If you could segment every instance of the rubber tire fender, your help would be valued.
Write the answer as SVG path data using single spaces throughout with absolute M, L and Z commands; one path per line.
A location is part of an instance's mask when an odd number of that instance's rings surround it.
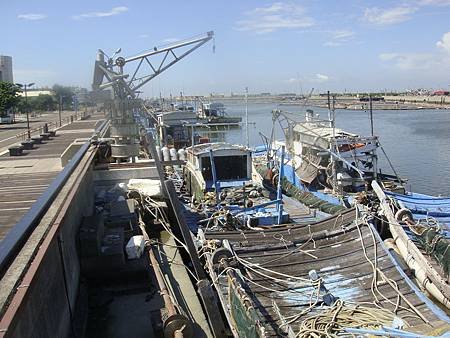
M 395 219 L 400 222 L 401 222 L 405 221 L 405 217 L 406 219 L 412 222 L 413 220 L 413 216 L 410 210 L 405 208 L 400 208 L 395 214 Z

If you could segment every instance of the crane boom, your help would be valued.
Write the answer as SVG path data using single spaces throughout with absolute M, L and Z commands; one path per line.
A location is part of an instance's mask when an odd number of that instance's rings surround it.
M 126 58 L 120 56 L 115 59 L 109 58 L 105 61 L 106 54 L 101 50 L 98 51 L 97 60 L 95 65 L 93 87 L 94 90 L 112 87 L 114 91 L 115 96 L 122 97 L 126 96 L 135 97 L 139 89 L 154 78 L 197 49 L 212 39 L 214 35 L 214 31 L 210 31 L 202 36 L 174 43 L 174 44 L 160 48 L 155 47 L 150 51 Z M 129 66 L 137 62 L 131 77 L 124 73 L 125 66 Z M 162 60 L 157 62 L 150 59 L 159 54 L 163 54 Z M 186 50 L 181 50 L 185 47 L 190 47 Z M 137 76 L 143 72 L 144 74 Z
M 112 88 L 112 101 L 110 107 L 111 128 L 110 133 L 115 142 L 111 146 L 112 155 L 117 161 L 138 155 L 139 151 L 138 136 L 139 132 L 133 118 L 133 110 L 137 109 L 136 98 L 140 88 L 185 57 L 212 39 L 214 35 L 212 30 L 201 36 L 182 41 L 160 48 L 155 47 L 150 51 L 126 58 L 116 55 L 121 52 L 120 47 L 110 58 L 103 50 L 98 50 L 97 57 L 95 63 L 92 87 L 94 91 Z M 134 65 L 134 70 L 129 73 L 125 72 L 125 68 L 131 69 Z M 157 61 L 159 56 L 161 60 Z

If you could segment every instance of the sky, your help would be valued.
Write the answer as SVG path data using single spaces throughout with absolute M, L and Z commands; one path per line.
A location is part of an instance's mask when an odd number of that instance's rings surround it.
M 33 82 L 42 87 L 57 84 L 91 87 L 94 62 L 99 48 L 111 55 L 119 46 L 122 50 L 120 55 L 125 57 L 214 30 L 214 40 L 209 42 L 148 83 L 143 89 L 145 96 L 176 95 L 181 91 L 186 95 L 199 95 L 211 93 L 242 93 L 247 86 L 250 93 L 268 92 L 277 93 L 285 92 L 308 93 L 313 87 L 315 92 L 334 91 L 366 91 L 401 90 L 419 88 L 448 89 L 450 85 L 450 0 L 372 1 L 351 0 L 341 1 L 268 1 L 240 0 L 217 1 L 87 0 L 68 1 L 54 0 L 28 0 L 14 1 L 0 0 L 0 20 L 2 27 L 0 38 L 0 54 L 13 56 L 15 82 Z M 124 70 L 131 75 L 136 65 L 129 63 Z

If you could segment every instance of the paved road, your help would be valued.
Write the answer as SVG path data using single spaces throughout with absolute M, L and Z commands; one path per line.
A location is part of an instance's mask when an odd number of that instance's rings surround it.
M 27 131 L 26 116 L 16 116 L 16 123 L 12 124 L 0 124 L 0 153 L 4 152 L 10 146 L 21 141 L 21 139 L 16 137 L 16 135 Z M 59 122 L 59 117 L 58 112 L 48 112 L 38 116 L 34 117 L 30 117 L 30 129 L 34 129 L 42 126 L 46 123 L 53 122 Z M 61 115 L 62 120 L 69 116 L 75 113 L 72 111 L 63 111 Z

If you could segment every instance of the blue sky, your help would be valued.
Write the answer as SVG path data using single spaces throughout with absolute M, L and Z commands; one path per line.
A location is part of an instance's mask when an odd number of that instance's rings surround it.
M 247 85 L 250 92 L 300 92 L 308 92 L 313 86 L 317 91 L 370 90 L 397 90 L 420 87 L 435 88 L 450 88 L 450 0 L 380 1 L 322 1 L 316 0 L 294 1 L 147 1 L 98 1 L 88 0 L 66 1 L 47 0 L 33 1 L 4 1 L 0 2 L 0 20 L 2 27 L 0 42 L 0 54 L 12 55 L 16 82 L 35 82 L 41 86 L 57 83 L 90 87 L 97 48 L 109 53 L 121 46 L 123 57 L 176 40 L 188 38 L 211 30 L 215 32 L 215 54 L 210 42 L 149 83 L 144 90 L 147 96 L 174 93 L 198 94 L 242 92 Z

